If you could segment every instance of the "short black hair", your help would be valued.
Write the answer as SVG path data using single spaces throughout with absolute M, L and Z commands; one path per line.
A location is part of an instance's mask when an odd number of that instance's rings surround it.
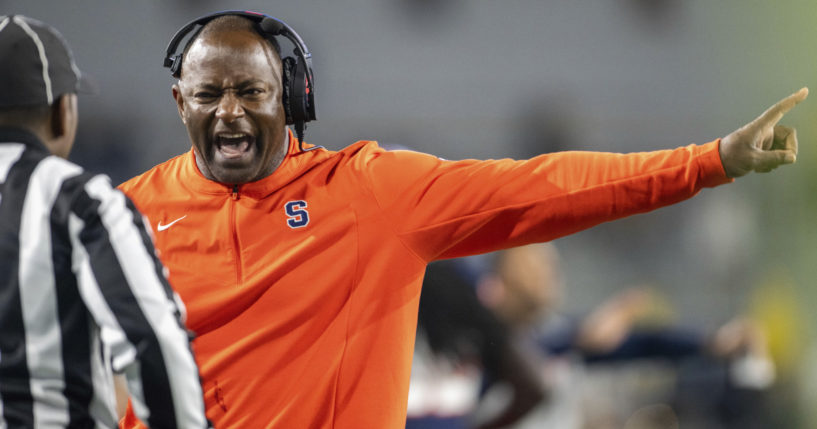
M 264 38 L 279 58 L 282 58 L 280 45 L 274 37 L 265 35 L 260 29 L 259 25 L 248 18 L 238 15 L 222 15 L 206 23 L 205 25 L 198 28 L 187 41 L 182 52 L 182 67 L 187 53 L 193 42 L 203 35 L 215 34 L 222 31 L 251 30 L 256 32 Z M 181 74 L 181 67 L 179 71 L 179 77 Z

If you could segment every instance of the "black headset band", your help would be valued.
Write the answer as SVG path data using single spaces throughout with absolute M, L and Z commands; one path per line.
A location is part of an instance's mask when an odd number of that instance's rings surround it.
M 284 22 L 278 19 L 258 12 L 237 10 L 228 10 L 206 15 L 193 20 L 184 26 L 176 33 L 168 44 L 163 64 L 165 68 L 170 68 L 176 78 L 180 69 L 183 53 L 176 53 L 180 43 L 197 25 L 202 27 L 212 20 L 221 16 L 231 15 L 244 17 L 251 20 L 257 24 L 264 35 L 276 36 L 280 35 L 285 37 L 291 41 L 295 48 L 295 52 L 306 65 L 309 75 L 307 79 L 311 79 L 312 62 L 311 55 L 306 45 L 298 34 Z M 199 33 L 196 32 L 193 37 Z

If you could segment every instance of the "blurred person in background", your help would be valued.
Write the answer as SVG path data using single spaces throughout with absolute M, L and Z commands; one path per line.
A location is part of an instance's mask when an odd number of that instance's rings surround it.
M 628 289 L 610 298 L 584 317 L 569 317 L 560 309 L 566 289 L 559 255 L 555 245 L 539 243 L 500 251 L 495 256 L 494 270 L 479 282 L 479 296 L 512 331 L 520 349 L 539 355 L 540 375 L 550 394 L 551 401 L 543 404 L 515 427 L 532 428 L 546 424 L 561 428 L 582 428 L 621 427 L 631 419 L 644 427 L 650 419 L 666 421 L 668 415 L 684 424 L 698 425 L 705 423 L 719 428 L 762 427 L 763 392 L 774 381 L 774 368 L 767 349 L 765 337 L 755 322 L 742 317 L 734 318 L 711 335 L 672 324 L 667 320 L 667 305 L 649 289 L 642 287 Z M 593 376 L 620 369 L 622 363 L 646 370 L 655 362 L 673 363 L 670 370 L 678 374 L 677 382 L 665 383 L 666 391 L 654 390 L 644 397 L 637 395 L 632 383 L 609 384 L 594 383 Z M 635 413 L 638 408 L 652 405 L 650 401 L 666 401 L 672 404 Z M 503 401 L 500 395 L 494 401 Z
M 430 263 L 424 278 L 419 307 L 417 335 L 409 389 L 406 429 L 457 429 L 476 428 L 483 429 L 507 427 L 517 421 L 546 398 L 546 390 L 538 375 L 538 369 L 531 364 L 535 357 L 526 355 L 510 335 L 510 331 L 476 296 L 477 272 L 461 258 Z M 486 384 L 500 382 L 509 387 L 511 399 L 503 408 L 488 419 L 477 424 L 473 420 L 473 413 L 477 409 L 481 394 Z

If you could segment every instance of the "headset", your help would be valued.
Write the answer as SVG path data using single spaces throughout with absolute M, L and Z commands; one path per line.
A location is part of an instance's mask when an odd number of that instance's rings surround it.
M 173 76 L 179 79 L 184 52 L 207 23 L 220 16 L 233 15 L 244 17 L 254 22 L 256 31 L 262 36 L 276 43 L 275 36 L 284 36 L 293 44 L 295 57 L 288 56 L 282 59 L 283 74 L 282 79 L 282 102 L 286 116 L 286 124 L 294 125 L 301 150 L 303 150 L 303 135 L 306 127 L 305 123 L 316 119 L 314 100 L 314 84 L 311 53 L 299 35 L 284 22 L 275 18 L 258 12 L 237 10 L 227 10 L 203 16 L 190 22 L 177 31 L 169 43 L 163 65 L 170 70 Z M 177 49 L 183 38 L 195 30 L 195 32 L 188 40 L 182 52 L 176 53 Z

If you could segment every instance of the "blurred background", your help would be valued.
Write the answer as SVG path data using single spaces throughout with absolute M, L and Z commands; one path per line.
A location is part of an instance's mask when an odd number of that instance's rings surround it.
M 647 151 L 715 140 L 752 119 L 772 103 L 805 85 L 817 91 L 817 4 L 812 0 L 761 1 L 751 0 L 596 0 L 577 2 L 557 0 L 368 0 L 279 2 L 194 0 L 119 2 L 96 0 L 69 2 L 0 0 L 0 14 L 22 13 L 55 25 L 72 45 L 79 67 L 95 78 L 100 94 L 80 99 L 81 121 L 73 160 L 112 177 L 116 184 L 190 148 L 170 94 L 171 76 L 161 65 L 167 42 L 179 27 L 196 17 L 223 9 L 254 9 L 283 19 L 302 36 L 314 56 L 318 121 L 308 125 L 306 141 L 337 150 L 361 139 L 405 146 L 447 158 L 522 158 L 557 150 Z M 608 224 L 555 241 L 561 254 L 567 292 L 563 306 L 568 313 L 585 313 L 615 292 L 636 284 L 648 284 L 662 296 L 675 323 L 710 331 L 740 313 L 760 321 L 778 371 L 774 399 L 775 427 L 814 428 L 817 393 L 817 347 L 813 303 L 817 302 L 817 148 L 817 102 L 814 95 L 782 120 L 798 129 L 800 152 L 797 164 L 766 175 L 754 174 L 670 208 Z

